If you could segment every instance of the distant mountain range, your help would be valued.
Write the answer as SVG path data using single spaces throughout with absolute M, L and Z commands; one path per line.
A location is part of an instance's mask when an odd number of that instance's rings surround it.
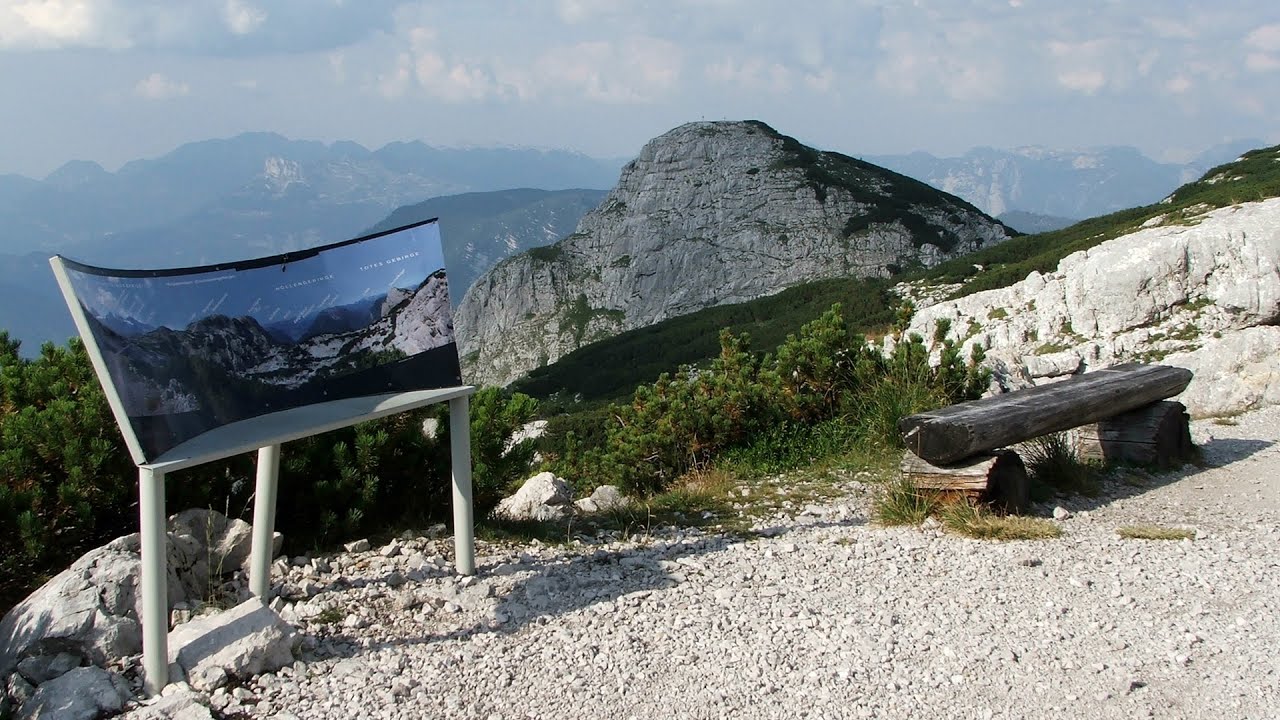
M 440 217 L 454 303 L 481 273 L 508 256 L 565 238 L 616 182 L 623 161 L 595 159 L 570 152 L 521 149 L 440 149 L 416 142 L 390 144 L 373 151 L 351 142 L 294 141 L 272 133 L 252 133 L 185 145 L 160 158 L 134 161 L 111 173 L 93 162 L 71 161 L 42 180 L 0 174 L 0 327 L 23 341 L 24 354 L 33 355 L 43 340 L 63 341 L 75 333 L 46 261 L 55 251 L 81 261 L 112 267 L 177 267 L 242 259 L 322 244 L 431 217 Z M 938 158 L 922 153 L 867 158 L 964 198 L 1022 232 L 1036 232 L 1074 219 L 1157 200 L 1203 169 L 1235 157 L 1250 142 L 1214 148 L 1186 165 L 1159 164 L 1126 147 L 1076 153 L 1035 149 L 972 151 L 961 158 Z
M 564 188 L 608 188 L 616 181 L 621 160 L 599 160 L 570 152 L 521 149 L 438 149 L 419 143 L 393 143 L 373 152 L 350 141 L 330 144 L 291 140 L 264 132 L 185 145 L 159 159 L 132 161 L 113 174 L 93 162 L 69 162 L 41 181 L 14 175 L 0 175 L 0 328 L 23 341 L 23 354 L 32 355 L 44 340 L 63 341 L 75 332 L 46 261 L 54 253 L 101 266 L 158 268 L 209 264 L 279 253 L 357 236 L 408 204 L 397 217 L 443 217 L 446 257 L 456 272 L 452 283 L 458 296 L 479 272 L 508 253 L 566 235 L 602 192 Z M 501 190 L 501 194 L 468 193 L 468 198 L 415 207 L 425 199 L 447 193 Z M 544 190 L 507 191 L 514 186 L 540 187 Z
M 1210 168 L 1236 159 L 1246 151 L 1266 144 L 1258 140 L 1246 140 L 1215 146 L 1185 164 L 1158 163 L 1131 147 L 1107 147 L 1077 151 L 1027 147 L 1010 150 L 977 147 L 960 157 L 942 158 L 923 152 L 900 155 L 868 155 L 863 159 L 922 181 L 963 198 L 990 215 L 1000 216 L 1011 211 L 1078 220 L 1157 202 L 1183 184 L 1195 180 Z M 1015 215 L 1014 227 L 1025 232 L 1038 226 L 1033 222 L 1017 227 L 1031 218 Z

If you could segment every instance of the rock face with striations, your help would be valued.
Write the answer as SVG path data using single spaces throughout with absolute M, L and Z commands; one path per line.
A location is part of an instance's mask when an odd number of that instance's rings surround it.
M 1007 239 L 1009 230 L 963 201 L 905 177 L 845 156 L 813 150 L 757 121 L 688 123 L 652 140 L 622 172 L 618 185 L 579 223 L 577 231 L 555 245 L 510 258 L 481 277 L 465 294 L 455 318 L 467 381 L 502 385 L 587 343 L 704 308 L 756 299 L 806 281 L 843 276 L 885 276 L 899 268 L 935 263 Z
M 1009 390 L 1127 361 L 1157 362 L 1191 369 L 1195 377 L 1179 399 L 1195 417 L 1232 414 L 1280 402 L 1280 269 L 1280 197 L 1211 210 L 1169 225 L 1159 216 L 1140 230 L 1065 257 L 1053 273 L 1034 272 L 1015 285 L 929 305 L 917 311 L 909 331 L 929 338 L 938 319 L 950 322 L 950 336 L 964 345 L 982 344 L 1000 385 Z

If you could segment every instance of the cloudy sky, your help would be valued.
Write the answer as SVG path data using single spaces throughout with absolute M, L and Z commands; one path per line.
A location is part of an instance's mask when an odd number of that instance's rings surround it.
M 837 0 L 0 0 L 0 171 L 40 177 L 70 159 L 96 160 L 112 171 L 125 160 L 162 154 L 185 142 L 265 129 L 300 139 L 351 139 L 373 148 L 394 140 L 420 139 L 435 145 L 516 145 L 576 149 L 596 156 L 631 157 L 646 140 L 687 120 L 758 118 L 813 145 L 857 155 L 922 150 L 957 155 L 972 147 L 1135 145 L 1156 159 L 1179 160 L 1228 139 L 1253 138 L 1280 143 L 1280 2 L 1273 0 L 926 0 L 895 2 Z

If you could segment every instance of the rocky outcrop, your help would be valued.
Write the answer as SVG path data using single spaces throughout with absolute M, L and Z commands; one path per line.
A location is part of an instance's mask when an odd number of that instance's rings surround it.
M 103 668 L 142 652 L 140 536 L 135 533 L 115 540 L 82 556 L 0 619 L 0 679 L 8 677 L 8 695 L 24 702 L 15 703 L 23 713 L 45 687 L 77 669 Z M 222 574 L 238 570 L 248 558 L 252 526 L 210 510 L 195 509 L 170 517 L 167 538 L 168 602 L 170 606 L 196 606 L 224 591 Z M 99 679 L 87 684 L 86 697 L 106 697 L 92 688 L 104 686 Z M 31 688 L 36 694 L 26 698 L 23 688 Z M 58 685 L 57 696 L 65 695 L 63 686 Z
M 1125 361 L 1160 362 L 1190 368 L 1196 375 L 1180 399 L 1194 416 L 1225 415 L 1280 401 L 1280 369 L 1274 361 L 1280 351 L 1280 237 L 1280 198 L 1216 209 L 1166 226 L 1158 216 L 1138 231 L 1064 258 L 1054 273 L 1034 273 L 1015 285 L 923 307 L 915 316 L 909 330 L 930 338 L 938 320 L 950 321 L 950 336 L 966 346 L 983 345 L 1001 386 L 1014 388 Z
M 567 482 L 550 472 L 542 472 L 526 480 L 515 494 L 502 500 L 494 510 L 494 515 L 513 520 L 555 521 L 563 518 L 571 511 L 572 490 Z
M 618 184 L 594 211 L 583 217 L 576 232 L 555 245 L 510 258 L 479 278 L 462 299 L 455 320 L 468 382 L 502 385 L 589 342 L 711 306 L 747 301 L 814 279 L 849 276 L 883 276 L 900 267 L 927 265 L 1006 239 L 1008 230 L 968 204 L 901 175 L 841 155 L 813 150 L 759 122 L 705 122 L 686 124 L 651 141 L 623 170 Z

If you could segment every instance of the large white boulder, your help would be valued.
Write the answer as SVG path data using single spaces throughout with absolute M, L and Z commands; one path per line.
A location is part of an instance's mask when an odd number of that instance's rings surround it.
M 590 496 L 580 499 L 574 503 L 578 510 L 585 513 L 605 512 L 618 508 L 624 507 L 629 504 L 629 500 L 618 487 L 611 485 L 604 485 L 596 488 Z
M 495 516 L 516 520 L 551 521 L 561 519 L 568 514 L 572 497 L 572 488 L 564 479 L 557 477 L 552 472 L 542 472 L 526 480 L 515 494 L 502 500 L 494 511 Z
M 209 692 L 225 684 L 230 678 L 243 679 L 266 672 L 272 672 L 294 662 L 294 653 L 301 640 L 292 627 L 258 598 L 251 598 L 232 609 L 195 619 L 176 628 L 169 634 L 169 662 L 179 667 L 193 689 Z

